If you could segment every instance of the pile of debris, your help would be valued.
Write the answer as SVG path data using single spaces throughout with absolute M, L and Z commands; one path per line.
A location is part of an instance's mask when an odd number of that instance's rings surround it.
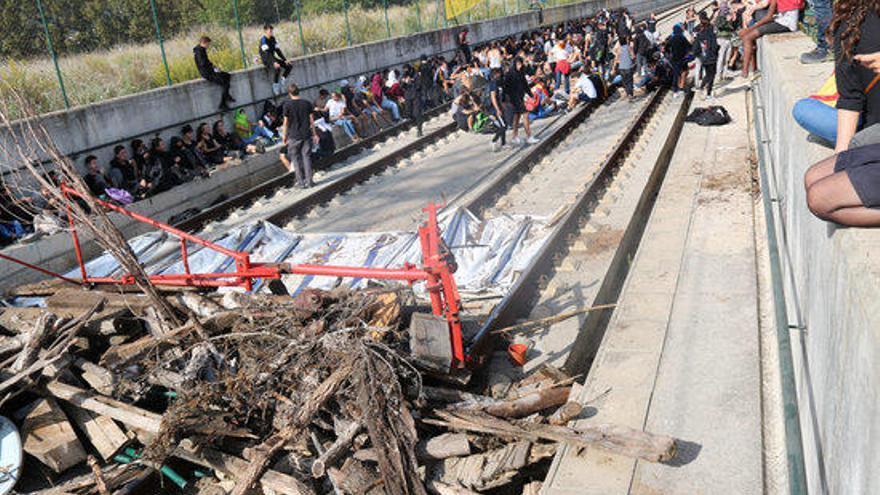
M 407 325 L 416 302 L 406 289 L 373 289 L 362 290 L 304 291 L 296 296 L 178 293 L 164 296 L 185 324 L 174 326 L 159 316 L 145 296 L 66 289 L 47 297 L 45 309 L 7 308 L 0 316 L 0 412 L 14 419 L 29 458 L 17 489 L 21 492 L 83 494 L 135 493 L 422 494 L 462 494 L 502 489 L 504 493 L 537 493 L 540 465 L 544 470 L 560 442 L 582 447 L 593 446 L 655 462 L 671 459 L 676 445 L 671 438 L 619 427 L 601 426 L 575 429 L 565 425 L 582 413 L 583 405 L 574 399 L 575 380 L 552 368 L 542 368 L 495 397 L 467 392 L 423 373 L 411 357 Z

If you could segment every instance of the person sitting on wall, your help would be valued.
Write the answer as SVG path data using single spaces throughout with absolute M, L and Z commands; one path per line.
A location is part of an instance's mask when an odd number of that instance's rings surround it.
M 222 87 L 222 91 L 219 110 L 229 110 L 228 103 L 237 101 L 229 93 L 231 75 L 216 68 L 210 60 L 207 51 L 211 43 L 211 39 L 207 36 L 202 36 L 199 41 L 199 44 L 193 48 L 194 58 L 199 74 L 206 80 Z
M 810 167 L 804 177 L 808 208 L 820 219 L 848 226 L 863 227 L 880 227 L 880 121 L 880 1 L 871 0 L 867 9 L 862 0 L 841 0 L 836 5 L 830 28 L 834 39 L 836 65 L 835 69 L 839 96 L 837 103 L 838 132 L 836 138 L 836 154 Z M 857 132 L 860 120 L 864 130 Z
M 791 32 L 797 31 L 800 10 L 804 5 L 804 0 L 770 0 L 767 15 L 750 27 L 741 30 L 738 34 L 743 43 L 743 63 L 740 76 L 729 85 L 727 89 L 739 89 L 750 85 L 754 78 L 754 73 L 750 74 L 750 70 L 756 69 L 756 44 L 758 39 L 764 35 Z
M 263 63 L 266 68 L 273 72 L 273 93 L 277 95 L 283 93 L 284 84 L 293 67 L 292 62 L 288 61 L 278 46 L 273 32 L 275 28 L 270 24 L 263 25 L 264 34 L 260 40 L 260 56 Z
M 109 182 L 99 165 L 97 157 L 94 155 L 88 155 L 85 159 L 85 164 L 87 171 L 83 178 L 84 181 L 93 195 L 98 198 L 102 198 L 104 195 L 106 190 L 109 186 Z

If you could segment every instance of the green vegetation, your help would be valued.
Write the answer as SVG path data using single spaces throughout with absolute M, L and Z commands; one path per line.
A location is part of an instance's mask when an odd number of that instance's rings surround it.
M 166 79 L 148 0 L 43 0 L 70 105 L 81 105 L 164 86 Z M 270 22 L 276 25 L 276 37 L 287 58 L 303 55 L 303 44 L 309 54 L 344 47 L 348 44 L 344 5 L 349 5 L 348 16 L 352 43 L 357 44 L 386 38 L 388 30 L 393 37 L 445 26 L 442 0 L 388 0 L 387 27 L 383 0 L 303 0 L 301 6 L 302 39 L 297 18 L 297 2 L 288 0 L 238 0 L 246 58 L 250 66 L 259 64 L 257 48 L 263 22 Z M 40 113 L 63 109 L 64 103 L 51 59 L 47 53 L 42 25 L 34 1 L 0 0 L 0 33 L 0 98 L 4 98 L 4 87 L 15 87 L 26 96 Z M 208 34 L 213 40 L 211 58 L 217 66 L 229 71 L 243 68 L 231 0 L 156 0 L 172 82 L 177 83 L 199 78 L 192 57 L 192 48 L 201 34 Z M 526 0 L 484 0 L 459 21 L 467 22 L 505 15 L 526 8 Z M 558 4 L 569 3 L 575 0 L 558 0 Z

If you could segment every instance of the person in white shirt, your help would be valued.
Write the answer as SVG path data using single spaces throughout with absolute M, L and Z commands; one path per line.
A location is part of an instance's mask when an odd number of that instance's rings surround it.
M 346 103 L 340 92 L 334 91 L 331 96 L 331 98 L 327 103 L 327 109 L 330 119 L 336 126 L 341 127 L 348 137 L 354 142 L 358 142 L 359 138 L 348 112 Z
M 572 109 L 580 102 L 584 102 L 586 103 L 597 99 L 598 95 L 596 87 L 590 78 L 587 70 L 583 69 L 577 72 L 579 76 L 573 87 L 572 93 L 568 102 L 568 108 Z

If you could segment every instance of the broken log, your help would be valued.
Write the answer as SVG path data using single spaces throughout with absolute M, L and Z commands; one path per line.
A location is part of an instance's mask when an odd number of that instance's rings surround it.
M 316 478 L 322 477 L 326 472 L 327 466 L 336 461 L 339 457 L 351 444 L 354 439 L 364 428 L 364 424 L 360 422 L 354 421 L 349 424 L 341 433 L 337 438 L 313 463 L 311 469 L 312 476 Z
M 41 315 L 37 320 L 33 328 L 28 334 L 16 359 L 10 368 L 13 373 L 18 373 L 23 371 L 37 360 L 43 342 L 53 328 L 56 321 L 56 317 L 50 313 L 46 312 Z
M 87 462 L 93 473 L 95 480 L 95 484 L 99 495 L 111 495 L 107 487 L 102 473 L 101 468 L 97 460 L 93 455 L 88 455 Z
M 441 460 L 451 457 L 466 456 L 471 454 L 470 444 L 466 434 L 445 433 L 429 439 L 422 440 L 416 444 L 416 455 L 418 460 L 423 462 L 426 461 Z
M 422 419 L 425 423 L 443 426 L 454 429 L 491 434 L 496 436 L 536 441 L 541 439 L 568 444 L 577 447 L 591 447 L 598 448 L 617 454 L 653 462 L 664 462 L 673 458 L 676 450 L 675 439 L 669 436 L 653 434 L 623 426 L 606 424 L 602 425 L 580 426 L 576 428 L 530 423 L 522 421 L 509 421 L 484 414 L 456 411 L 435 410 L 434 413 L 443 420 Z
M 520 398 L 508 401 L 503 401 L 481 408 L 487 413 L 497 417 L 510 418 L 521 418 L 546 409 L 564 404 L 568 399 L 572 387 L 555 387 L 540 390 L 524 396 Z
M 188 461 L 214 469 L 232 477 L 236 477 L 248 468 L 249 462 L 245 459 L 210 448 L 198 448 L 188 439 L 184 439 L 172 455 Z M 307 484 L 292 476 L 273 470 L 267 470 L 260 479 L 260 483 L 263 487 L 280 494 L 289 495 L 314 495 L 314 490 Z
M 304 407 L 297 411 L 288 427 L 272 435 L 254 449 L 254 458 L 237 482 L 231 495 L 244 495 L 260 477 L 273 456 L 308 424 L 312 417 L 338 389 L 351 373 L 353 366 L 349 360 L 338 368 L 313 391 L 304 403 Z
M 70 403 L 81 408 L 112 418 L 122 423 L 155 434 L 161 430 L 162 416 L 146 410 L 70 385 L 55 380 L 46 384 L 45 389 L 52 396 Z
M 429 492 L 436 495 L 479 495 L 479 493 L 459 486 L 455 486 L 450 484 L 435 480 L 428 480 L 425 484 Z
M 561 426 L 565 425 L 575 418 L 580 415 L 584 408 L 584 406 L 581 402 L 572 399 L 579 396 L 582 385 L 575 383 L 572 386 L 568 401 L 564 404 L 548 418 L 548 423 L 552 425 Z
M 530 452 L 531 443 L 527 441 L 519 441 L 488 452 L 471 455 L 467 457 L 448 458 L 437 464 L 432 468 L 429 478 L 455 486 L 463 486 L 469 489 L 480 491 L 499 487 L 510 483 L 531 460 Z
M 529 330 L 557 323 L 576 316 L 587 313 L 600 310 L 611 309 L 617 305 L 613 303 L 594 306 L 559 314 L 552 316 L 534 320 L 523 322 L 492 331 L 491 334 L 499 334 L 517 331 Z

